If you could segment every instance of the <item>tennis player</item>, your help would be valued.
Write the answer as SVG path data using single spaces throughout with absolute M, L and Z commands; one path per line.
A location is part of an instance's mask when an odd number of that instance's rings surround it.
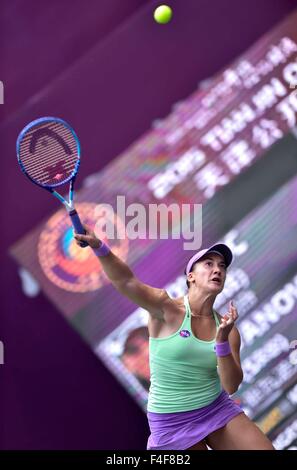
M 239 313 L 231 301 L 228 313 L 222 317 L 213 308 L 216 297 L 223 289 L 226 277 L 227 269 L 232 260 L 232 252 L 225 244 L 218 244 L 202 250 L 190 258 L 185 269 L 188 292 L 183 298 L 171 299 L 165 290 L 152 287 L 138 280 L 128 266 L 111 252 L 107 245 L 101 242 L 90 229 L 86 228 L 86 235 L 75 235 L 77 242 L 86 241 L 94 250 L 106 274 L 116 289 L 135 303 L 149 312 L 149 330 L 151 383 L 148 400 L 147 415 L 151 433 L 148 441 L 147 450 L 208 450 L 208 447 L 215 450 L 274 450 L 270 441 L 265 435 L 246 415 L 240 407 L 229 397 L 237 391 L 243 379 L 243 374 L 240 361 L 240 335 L 235 325 Z

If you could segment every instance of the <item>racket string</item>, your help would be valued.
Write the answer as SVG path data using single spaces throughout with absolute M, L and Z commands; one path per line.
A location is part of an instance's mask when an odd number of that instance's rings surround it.
M 23 137 L 20 143 L 19 157 L 23 168 L 30 178 L 39 184 L 48 186 L 61 184 L 67 180 L 76 173 L 79 161 L 79 154 L 77 142 L 71 130 L 59 122 L 52 121 L 47 122 L 32 127 L 28 130 Z

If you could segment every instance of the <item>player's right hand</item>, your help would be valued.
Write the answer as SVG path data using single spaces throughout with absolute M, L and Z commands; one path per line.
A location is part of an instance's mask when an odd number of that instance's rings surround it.
M 80 242 L 84 241 L 87 242 L 90 247 L 96 249 L 100 247 L 101 246 L 101 242 L 96 236 L 94 232 L 88 227 L 84 225 L 83 227 L 84 227 L 86 233 L 84 235 L 75 233 L 74 231 L 74 237 L 76 241 L 76 243 L 81 247 Z

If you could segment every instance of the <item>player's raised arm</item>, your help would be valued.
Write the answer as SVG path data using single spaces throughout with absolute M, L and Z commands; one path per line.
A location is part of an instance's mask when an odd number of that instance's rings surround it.
M 135 277 L 129 266 L 125 263 L 113 253 L 112 253 L 108 247 L 97 238 L 93 231 L 86 227 L 84 227 L 86 231 L 86 235 L 74 234 L 75 238 L 78 244 L 83 241 L 87 242 L 94 250 L 95 253 L 100 261 L 104 271 L 116 289 L 135 303 L 141 307 L 149 311 L 152 316 L 159 319 L 163 319 L 163 308 L 165 301 L 170 298 L 165 290 L 152 287 L 143 283 Z

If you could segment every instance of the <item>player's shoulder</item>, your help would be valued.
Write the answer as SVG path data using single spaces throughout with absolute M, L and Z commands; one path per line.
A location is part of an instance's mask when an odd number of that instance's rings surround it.
M 163 308 L 163 312 L 165 315 L 165 321 L 170 322 L 172 321 L 175 322 L 177 318 L 184 316 L 185 310 L 184 299 L 183 297 L 175 298 L 172 297 L 167 294 L 167 298 L 164 299 Z

